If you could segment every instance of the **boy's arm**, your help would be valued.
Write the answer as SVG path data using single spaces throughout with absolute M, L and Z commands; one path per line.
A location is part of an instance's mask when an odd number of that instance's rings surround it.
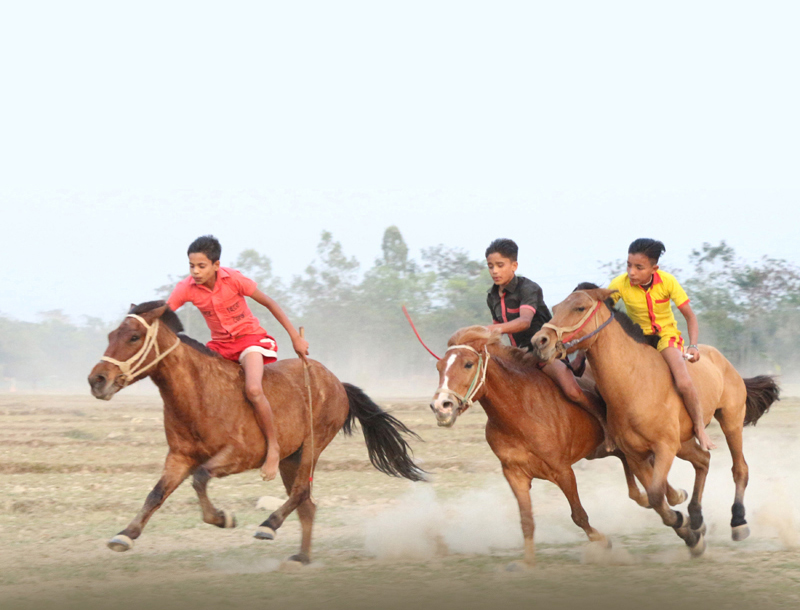
M 254 300 L 268 309 L 278 322 L 282 325 L 289 335 L 292 341 L 294 349 L 298 356 L 305 361 L 308 354 L 309 344 L 305 339 L 301 338 L 298 332 L 292 324 L 283 310 L 273 299 L 257 289 L 250 297 Z
M 678 308 L 686 320 L 689 337 L 690 348 L 689 346 L 686 351 L 692 357 L 688 360 L 691 362 L 697 362 L 700 358 L 700 353 L 696 346 L 698 344 L 699 328 L 697 318 L 688 301 Z
M 485 327 L 493 333 L 504 334 L 512 334 L 522 332 L 530 328 L 535 311 L 530 308 L 526 307 L 521 309 L 519 318 L 504 323 L 496 324 Z

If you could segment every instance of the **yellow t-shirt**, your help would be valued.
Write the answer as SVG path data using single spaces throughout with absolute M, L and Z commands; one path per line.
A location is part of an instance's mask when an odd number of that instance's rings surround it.
M 631 285 L 627 272 L 613 279 L 607 288 L 620 291 L 611 295 L 615 304 L 621 297 L 625 305 L 629 317 L 641 327 L 645 335 L 672 333 L 677 332 L 677 324 L 670 305 L 670 300 L 674 301 L 678 308 L 689 302 L 689 298 L 674 276 L 666 272 L 659 270 L 653 273 L 653 279 L 650 287 L 646 290 L 640 286 Z

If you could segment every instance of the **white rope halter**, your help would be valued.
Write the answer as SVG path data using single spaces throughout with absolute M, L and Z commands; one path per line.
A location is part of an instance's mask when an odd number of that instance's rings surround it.
M 148 324 L 143 318 L 135 314 L 129 314 L 125 317 L 137 319 L 147 330 L 144 343 L 139 351 L 126 361 L 119 361 L 107 356 L 101 357 L 101 360 L 116 365 L 120 370 L 124 379 L 123 387 L 127 386 L 138 375 L 146 371 L 154 366 L 180 345 L 181 341 L 178 337 L 176 342 L 161 354 L 158 346 L 157 337 L 160 319 L 156 319 L 152 325 Z M 144 363 L 152 349 L 155 349 L 155 359 L 145 366 Z
M 463 411 L 470 407 L 476 395 L 485 382 L 490 356 L 485 345 L 483 353 L 479 352 L 470 346 L 466 345 L 455 345 L 448 348 L 445 353 L 455 349 L 466 349 L 475 353 L 478 357 L 478 367 L 465 396 L 461 396 L 455 391 L 448 389 L 438 388 L 433 396 L 443 393 L 452 394 L 462 403 L 463 407 L 460 411 Z M 480 382 L 477 381 L 480 376 Z

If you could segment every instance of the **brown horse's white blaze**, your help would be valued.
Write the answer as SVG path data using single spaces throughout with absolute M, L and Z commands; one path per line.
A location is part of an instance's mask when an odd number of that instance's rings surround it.
M 442 427 L 450 427 L 454 425 L 459 415 L 468 409 L 481 393 L 484 384 L 489 358 L 488 352 L 480 353 L 469 346 L 463 345 L 455 345 L 449 347 L 444 356 L 437 364 L 440 375 L 440 382 L 430 406 L 436 417 L 438 425 Z M 460 392 L 454 389 L 463 387 Z
M 132 307 L 131 314 L 109 336 L 109 344 L 102 361 L 95 366 L 88 378 L 93 396 L 106 401 L 127 385 L 149 376 L 159 389 L 164 402 L 164 423 L 169 450 L 161 477 L 135 518 L 107 544 L 112 550 L 125 551 L 131 548 L 152 515 L 185 479 L 191 475 L 205 522 L 223 528 L 237 525 L 233 513 L 215 508 L 206 492 L 208 480 L 260 467 L 266 457 L 266 442 L 256 422 L 254 410 L 246 399 L 240 366 L 214 354 L 199 344 L 176 336 L 183 329 L 176 315 L 161 301 Z M 280 473 L 289 499 L 262 523 L 255 536 L 271 538 L 293 510 L 297 510 L 302 532 L 300 552 L 289 559 L 304 564 L 310 562 L 312 526 L 316 509 L 310 493 L 310 477 L 319 455 L 340 430 L 350 434 L 355 419 L 361 423 L 372 464 L 383 473 L 420 481 L 424 476 L 411 459 L 404 435 L 416 436 L 398 420 L 382 410 L 357 387 L 342 383 L 319 362 L 308 361 L 313 410 L 309 413 L 306 393 L 297 390 L 304 387 L 304 368 L 299 358 L 272 363 L 264 369 L 264 390 L 275 409 L 275 424 L 281 451 Z M 313 430 L 314 444 L 308 442 Z
M 710 457 L 694 440 L 692 422 L 675 387 L 667 364 L 653 347 L 638 343 L 627 334 L 606 307 L 598 307 L 613 291 L 596 289 L 575 292 L 553 308 L 553 319 L 532 338 L 534 349 L 542 359 L 551 360 L 565 351 L 585 350 L 599 389 L 607 404 L 608 427 L 616 444 L 624 453 L 634 473 L 646 489 L 650 505 L 659 513 L 664 524 L 674 528 L 696 557 L 705 550 L 704 531 L 701 503 Z M 691 365 L 689 371 L 700 398 L 706 424 L 714 417 L 719 421 L 733 459 L 733 473 L 736 489 L 731 522 L 733 540 L 743 540 L 748 534 L 743 501 L 749 471 L 742 450 L 742 426 L 756 422 L 778 397 L 778 388 L 772 379 L 765 376 L 743 380 L 729 362 L 713 347 L 702 345 L 700 361 Z M 688 461 L 695 467 L 696 476 L 688 517 L 670 509 L 665 494 L 667 476 L 675 456 Z M 559 330 L 574 328 L 592 308 L 597 311 L 591 322 L 577 331 L 570 347 L 561 343 Z

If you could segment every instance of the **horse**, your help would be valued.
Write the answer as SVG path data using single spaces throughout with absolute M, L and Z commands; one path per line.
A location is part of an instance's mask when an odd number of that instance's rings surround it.
M 635 475 L 645 487 L 650 504 L 686 544 L 695 558 L 705 551 L 705 525 L 702 515 L 702 496 L 711 455 L 694 440 L 691 420 L 675 387 L 668 365 L 654 348 L 635 341 L 624 329 L 604 301 L 616 291 L 598 288 L 574 292 L 553 308 L 553 319 L 532 338 L 534 352 L 546 361 L 581 348 L 585 350 L 600 393 L 606 402 L 608 428 L 615 444 L 625 455 Z M 712 346 L 700 345 L 701 360 L 687 366 L 702 404 L 706 426 L 715 417 L 720 424 L 732 456 L 735 496 L 732 508 L 731 533 L 734 542 L 748 538 L 749 530 L 745 517 L 744 494 L 749 474 L 743 452 L 742 431 L 744 425 L 754 425 L 779 397 L 779 389 L 773 378 L 765 375 L 744 380 L 727 359 Z M 665 495 L 667 475 L 676 456 L 690 462 L 695 469 L 695 482 L 687 516 L 668 507 Z
M 603 429 L 596 418 L 567 399 L 555 383 L 539 369 L 540 360 L 522 349 L 503 345 L 498 335 L 479 325 L 458 330 L 450 338 L 445 356 L 438 361 L 439 385 L 430 404 L 439 426 L 450 427 L 473 402 L 479 402 L 488 416 L 485 433 L 488 444 L 500 461 L 503 473 L 518 503 L 524 542 L 524 563 L 535 566 L 534 523 L 530 494 L 532 478 L 551 481 L 559 487 L 569 501 L 573 522 L 585 532 L 590 541 L 610 546 L 607 537 L 591 526 L 587 514 L 580 501 L 572 465 L 584 458 L 591 459 L 613 455 L 621 459 L 628 486 L 629 497 L 645 508 L 649 505 L 646 495 L 640 491 L 622 453 L 605 451 Z M 677 506 L 688 498 L 687 492 L 668 487 L 670 503 Z M 592 383 L 582 383 L 591 392 Z
M 160 480 L 146 498 L 143 508 L 127 526 L 107 543 L 109 548 L 119 552 L 130 550 L 151 516 L 186 478 L 192 475 L 204 522 L 222 528 L 236 527 L 235 515 L 227 510 L 217 510 L 206 495 L 208 480 L 260 467 L 266 456 L 266 441 L 256 421 L 255 411 L 246 398 L 242 368 L 181 333 L 183 328 L 176 314 L 162 300 L 134 305 L 119 327 L 109 334 L 109 345 L 101 362 L 94 366 L 88 378 L 93 396 L 107 401 L 127 385 L 149 376 L 158 388 L 164 403 L 164 423 L 169 450 Z M 319 455 L 340 430 L 350 436 L 356 419 L 362 426 L 371 463 L 381 472 L 415 481 L 424 480 L 424 472 L 414 464 L 406 437 L 420 438 L 393 416 L 385 412 L 359 388 L 340 381 L 320 363 L 309 359 L 306 373 L 301 359 L 286 359 L 264 366 L 264 391 L 273 407 L 276 429 L 281 450 L 279 471 L 289 498 L 256 529 L 256 538 L 271 540 L 288 515 L 297 509 L 302 531 L 300 552 L 288 560 L 305 565 L 311 561 L 311 536 L 316 507 L 311 496 L 311 480 Z

